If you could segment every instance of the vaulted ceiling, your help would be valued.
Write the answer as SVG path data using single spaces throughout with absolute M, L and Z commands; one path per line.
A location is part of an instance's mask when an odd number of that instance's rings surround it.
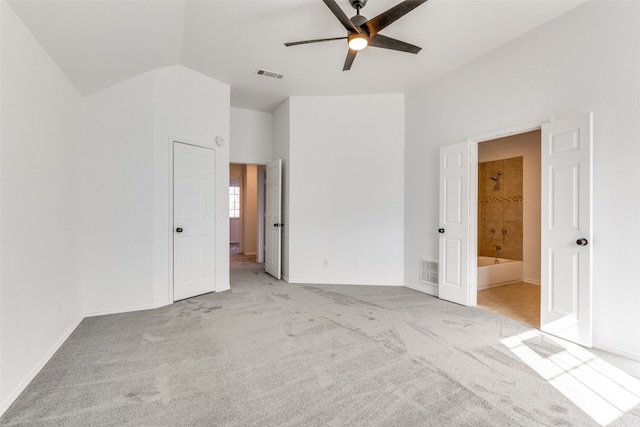
M 345 36 L 346 31 L 322 0 L 11 0 L 11 6 L 82 94 L 88 95 L 147 71 L 164 66 L 181 64 L 230 85 L 232 106 L 269 112 L 290 95 L 333 95 L 375 93 L 400 93 L 423 84 L 582 4 L 586 0 L 430 0 L 383 30 L 382 34 L 420 46 L 423 50 L 417 55 L 370 47 L 359 53 L 350 71 L 341 71 L 347 51 L 346 41 L 342 40 L 301 46 L 285 47 L 283 42 Z M 361 13 L 370 19 L 401 1 L 369 0 Z M 281 80 L 257 76 L 257 68 L 285 74 Z M 356 15 L 347 0 L 336 0 L 347 16 Z

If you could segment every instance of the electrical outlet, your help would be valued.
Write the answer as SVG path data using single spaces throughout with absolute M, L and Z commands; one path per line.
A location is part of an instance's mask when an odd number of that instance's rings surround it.
M 328 267 L 328 261 L 327 259 L 323 259 L 323 267 Z

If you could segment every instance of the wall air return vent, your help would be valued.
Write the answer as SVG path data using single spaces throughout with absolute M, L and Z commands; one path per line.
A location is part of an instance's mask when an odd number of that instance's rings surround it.
M 269 77 L 277 79 L 282 79 L 285 75 L 281 74 L 275 72 L 262 69 L 258 69 L 255 73 L 259 76 Z
M 439 284 L 438 263 L 433 261 L 421 260 L 420 267 L 420 281 L 423 283 L 435 286 L 438 286 Z

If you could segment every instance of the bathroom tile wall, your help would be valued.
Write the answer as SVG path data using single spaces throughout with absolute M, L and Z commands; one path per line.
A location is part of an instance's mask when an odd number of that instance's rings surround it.
M 523 156 L 478 164 L 479 184 L 478 193 L 479 197 L 478 204 L 478 255 L 483 256 L 497 257 L 518 260 L 523 260 Z M 497 182 L 491 178 L 496 176 Z

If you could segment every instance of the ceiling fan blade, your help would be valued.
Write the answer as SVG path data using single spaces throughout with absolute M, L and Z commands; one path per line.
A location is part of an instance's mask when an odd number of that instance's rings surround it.
M 422 48 L 399 40 L 384 36 L 381 34 L 377 34 L 369 39 L 369 46 L 388 49 L 410 53 L 417 54 Z
M 358 51 L 351 49 L 349 49 L 346 59 L 344 64 L 343 71 L 349 71 L 351 67 L 354 60 L 358 52 Z
M 335 37 L 337 38 L 332 38 L 318 39 L 301 41 L 284 43 L 284 45 L 288 47 L 291 46 L 306 44 L 322 42 L 347 39 L 347 37 Z
M 358 33 L 362 31 L 362 30 L 354 25 L 344 12 L 338 5 L 334 0 L 323 0 L 325 4 L 326 4 L 336 17 L 343 25 L 348 31 L 354 32 Z
M 391 8 L 379 15 L 371 19 L 362 25 L 366 29 L 370 36 L 373 36 L 386 27 L 402 17 L 414 9 L 426 2 L 428 0 L 406 0 Z

